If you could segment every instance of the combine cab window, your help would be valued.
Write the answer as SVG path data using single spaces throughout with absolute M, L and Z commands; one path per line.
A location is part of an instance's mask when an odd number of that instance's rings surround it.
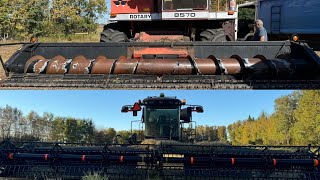
M 145 136 L 150 137 L 158 137 L 168 139 L 171 137 L 171 139 L 174 139 L 179 138 L 179 109 L 160 109 L 152 108 L 148 107 L 147 109 L 146 107 L 145 122 Z
M 196 9 L 203 10 L 207 9 L 208 4 L 207 0 L 163 0 L 163 10 L 170 10 L 187 9 Z

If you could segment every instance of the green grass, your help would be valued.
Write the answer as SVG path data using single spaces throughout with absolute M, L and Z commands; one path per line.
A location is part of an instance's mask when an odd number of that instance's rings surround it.
M 60 34 L 53 36 L 55 37 L 38 37 L 38 41 L 41 42 L 76 42 L 99 42 L 100 38 L 100 34 L 96 33 L 91 33 L 93 34 L 85 34 L 75 35 L 77 34 L 70 35 L 64 36 L 66 35 L 58 35 Z
M 107 176 L 103 175 L 99 172 L 91 172 L 82 177 L 82 180 L 109 180 L 109 178 Z

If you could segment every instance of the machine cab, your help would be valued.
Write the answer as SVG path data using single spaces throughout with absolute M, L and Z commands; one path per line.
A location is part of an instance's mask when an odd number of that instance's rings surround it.
M 145 125 L 145 130 L 144 134 L 145 138 L 162 139 L 179 140 L 180 130 L 180 113 L 181 101 L 177 99 L 173 98 L 165 97 L 149 97 L 144 100 L 143 103 L 145 106 L 143 110 L 143 121 Z
M 208 0 L 162 0 L 162 3 L 163 11 L 168 11 L 185 10 L 207 10 L 208 8 Z
M 142 111 L 142 117 L 141 121 L 144 125 L 144 138 L 149 139 L 156 139 L 177 140 L 181 140 L 184 131 L 183 124 L 192 124 L 192 112 L 198 112 L 202 114 L 203 110 L 202 106 L 193 105 L 189 105 L 185 108 L 180 108 L 185 105 L 185 100 L 180 100 L 173 97 L 166 97 L 161 92 L 160 96 L 149 97 L 132 105 L 127 105 L 122 107 L 122 112 L 133 112 L 133 116 L 137 116 L 137 111 Z M 187 128 L 190 130 L 191 128 Z

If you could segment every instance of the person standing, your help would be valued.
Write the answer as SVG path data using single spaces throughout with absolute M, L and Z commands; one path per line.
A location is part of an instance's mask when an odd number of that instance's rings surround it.
M 268 37 L 266 29 L 263 26 L 263 21 L 259 19 L 255 21 L 255 30 L 254 35 L 252 40 L 255 41 L 268 41 Z

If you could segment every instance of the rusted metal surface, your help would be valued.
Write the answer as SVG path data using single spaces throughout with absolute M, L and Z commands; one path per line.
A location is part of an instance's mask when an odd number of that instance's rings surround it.
M 116 43 L 108 44 L 76 44 L 63 44 L 63 49 L 61 45 L 51 44 L 34 44 L 26 46 L 5 64 L 8 74 L 23 74 L 74 75 L 129 75 L 133 74 L 142 76 L 151 75 L 161 77 L 168 75 L 206 75 L 219 76 L 223 77 L 227 75 L 233 76 L 238 80 L 264 80 L 315 80 L 319 79 L 320 59 L 305 45 L 282 43 L 266 42 L 266 45 L 254 43 L 247 43 L 245 47 L 237 42 L 229 43 L 228 42 L 218 43 L 205 42 L 200 44 L 196 43 L 169 42 L 162 42 L 160 43 L 140 43 L 120 44 Z
M 193 59 L 195 68 L 196 68 L 198 69 L 198 73 L 202 75 L 212 75 L 216 74 L 217 70 L 217 68 L 215 62 L 211 59 L 203 59 L 195 58 Z
M 134 39 L 137 39 L 137 42 L 170 42 L 175 41 L 173 42 L 181 41 L 185 41 L 189 40 L 190 42 L 190 39 L 188 39 L 182 35 L 167 35 L 169 34 L 163 35 L 163 33 L 159 35 L 149 34 L 146 32 L 139 32 L 141 33 L 136 33 Z
M 72 60 L 68 60 L 62 56 L 58 55 L 59 56 L 56 56 L 50 60 L 50 61 L 47 68 L 46 73 L 49 74 L 64 74 L 68 72 L 68 68 L 67 65 L 69 65 L 71 61 Z
M 70 66 L 69 73 L 72 74 L 89 74 L 90 72 L 91 67 L 92 63 L 95 60 L 89 60 L 87 59 L 83 56 L 79 56 L 75 57 L 70 64 Z
M 114 69 L 112 73 L 115 74 L 135 74 L 135 71 L 138 65 L 138 59 L 127 59 L 126 57 L 122 56 L 117 60 L 116 61 L 114 65 Z
M 116 60 L 108 59 L 107 57 L 103 56 L 98 56 L 94 62 L 93 63 L 91 73 L 94 74 L 111 74 L 112 72 L 112 68 L 115 61 Z
M 254 58 L 242 58 L 239 56 L 235 55 L 228 58 L 217 58 L 214 56 L 210 56 L 207 58 L 194 58 L 189 56 L 186 58 L 162 58 L 156 57 L 153 59 L 149 58 L 145 59 L 141 57 L 137 59 L 130 59 L 124 56 L 121 56 L 117 59 L 109 59 L 105 56 L 99 56 L 94 59 L 88 59 L 84 56 L 80 55 L 72 59 L 66 59 L 65 57 L 58 55 L 50 60 L 45 58 L 42 56 L 34 56 L 27 61 L 24 73 L 34 73 L 38 74 L 42 73 L 51 74 L 129 74 L 152 75 L 156 75 L 160 77 L 164 75 L 234 75 L 272 75 L 276 77 L 289 77 L 294 75 L 296 67 L 288 60 L 275 58 L 276 59 L 267 59 L 263 56 L 257 56 Z
M 49 61 L 49 60 L 46 59 L 42 56 L 35 56 L 31 58 L 27 61 L 27 62 L 25 66 L 25 68 L 24 72 L 27 73 L 34 73 L 39 74 L 44 72 L 46 68 Z
M 165 75 L 179 75 L 192 74 L 193 67 L 188 59 L 142 59 L 139 63 L 138 67 L 137 68 L 136 74 L 141 74 L 156 75 L 160 76 Z
M 227 58 L 229 59 L 225 59 L 221 60 L 222 59 L 216 59 L 221 62 L 222 67 L 224 70 L 224 74 L 237 74 L 241 73 L 241 69 L 242 69 L 240 64 L 237 60 L 232 58 Z
M 305 43 L 284 42 L 166 42 L 148 43 L 142 42 L 114 43 L 44 43 L 26 44 L 18 51 L 4 64 L 4 68 L 7 72 L 7 78 L 0 83 L 1 88 L 28 88 L 35 89 L 66 88 L 137 89 L 320 89 L 320 58 Z

